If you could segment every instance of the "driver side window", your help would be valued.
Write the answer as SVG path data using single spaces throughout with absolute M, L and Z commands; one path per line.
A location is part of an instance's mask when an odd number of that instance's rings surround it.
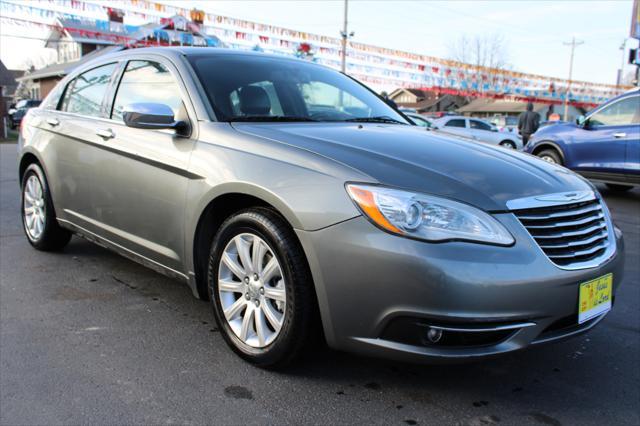
M 483 122 L 475 120 L 471 120 L 469 121 L 470 125 L 470 128 L 473 129 L 478 130 L 491 131 L 491 126 Z
M 600 111 L 592 115 L 589 119 L 589 124 L 595 126 L 635 125 L 640 124 L 640 96 L 632 96 L 617 102 L 604 108 Z
M 112 111 L 112 119 L 122 121 L 122 113 L 125 106 L 134 103 L 159 103 L 167 105 L 172 109 L 176 117 L 182 115 L 184 108 L 179 87 L 168 69 L 163 65 L 157 62 L 142 60 L 130 60 L 119 84 Z

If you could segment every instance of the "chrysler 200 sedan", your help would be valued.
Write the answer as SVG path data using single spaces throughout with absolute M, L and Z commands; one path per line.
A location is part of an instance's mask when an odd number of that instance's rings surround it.
M 611 308 L 615 292 L 623 279 L 623 241 L 600 194 L 591 184 L 567 169 L 522 153 L 421 132 L 368 88 L 335 70 L 297 59 L 255 53 L 197 48 L 150 48 L 103 55 L 67 76 L 37 109 L 30 110 L 20 132 L 19 161 L 24 229 L 30 245 L 40 250 L 60 250 L 77 234 L 188 284 L 196 297 L 210 300 L 224 339 L 239 356 L 262 367 L 279 367 L 297 357 L 316 338 L 324 338 L 331 347 L 363 354 L 418 361 L 471 359 L 500 354 L 578 334 L 597 325 Z

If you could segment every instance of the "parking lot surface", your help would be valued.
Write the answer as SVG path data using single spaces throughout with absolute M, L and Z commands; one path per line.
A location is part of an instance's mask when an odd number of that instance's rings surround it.
M 601 189 L 626 240 L 626 275 L 613 310 L 593 332 L 556 344 L 534 348 L 495 359 L 465 365 L 423 366 L 368 359 L 321 348 L 284 372 L 262 371 L 242 361 L 226 347 L 215 324 L 209 304 L 195 299 L 187 287 L 75 236 L 63 253 L 42 253 L 31 248 L 21 230 L 15 144 L 0 144 L 0 421 L 1 425 L 106 423 L 115 424 L 217 424 L 294 423 L 330 424 L 347 423 L 497 425 L 567 425 L 640 425 L 640 189 L 620 195 Z

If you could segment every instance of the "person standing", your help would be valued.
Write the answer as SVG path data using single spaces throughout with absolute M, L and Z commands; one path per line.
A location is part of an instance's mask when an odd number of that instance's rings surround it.
M 555 105 L 551 104 L 548 109 L 546 113 L 546 121 L 549 121 L 551 116 L 554 114 L 554 106 Z
M 531 136 L 534 133 L 539 129 L 540 118 L 539 114 L 533 111 L 533 103 L 529 102 L 527 105 L 527 110 L 519 115 L 518 128 L 519 133 L 522 137 L 523 143 L 523 147 L 525 147 Z

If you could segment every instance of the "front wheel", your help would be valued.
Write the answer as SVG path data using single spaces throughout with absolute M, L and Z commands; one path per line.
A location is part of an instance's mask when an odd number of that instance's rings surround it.
M 562 161 L 561 157 L 556 150 L 552 149 L 546 149 L 536 154 L 539 158 L 549 163 L 561 165 L 563 164 Z
M 512 141 L 507 140 L 500 142 L 500 144 L 499 145 L 505 148 L 512 149 L 516 149 L 516 145 Z
M 208 289 L 217 322 L 228 345 L 242 358 L 261 367 L 277 368 L 288 364 L 298 356 L 310 338 L 315 312 L 313 284 L 303 252 L 293 232 L 286 222 L 275 212 L 263 208 L 247 209 L 234 215 L 223 223 L 215 237 L 210 251 L 208 270 Z
M 60 227 L 57 221 L 46 179 L 42 169 L 36 164 L 32 164 L 27 167 L 22 180 L 22 194 L 21 213 L 25 233 L 29 242 L 34 248 L 44 251 L 53 251 L 60 250 L 66 246 L 72 236 L 70 232 Z

